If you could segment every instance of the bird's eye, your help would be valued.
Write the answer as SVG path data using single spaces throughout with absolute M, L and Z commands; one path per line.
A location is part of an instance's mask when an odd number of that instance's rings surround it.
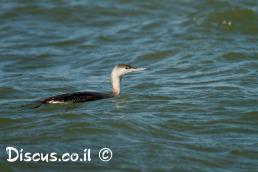
M 130 69 L 130 67 L 128 66 L 126 66 L 125 69 Z

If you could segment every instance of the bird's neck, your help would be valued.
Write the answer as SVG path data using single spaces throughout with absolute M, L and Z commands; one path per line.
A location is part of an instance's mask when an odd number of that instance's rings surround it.
M 111 79 L 112 91 L 112 95 L 114 96 L 118 96 L 120 93 L 120 78 L 117 73 L 116 70 L 113 70 L 111 74 Z

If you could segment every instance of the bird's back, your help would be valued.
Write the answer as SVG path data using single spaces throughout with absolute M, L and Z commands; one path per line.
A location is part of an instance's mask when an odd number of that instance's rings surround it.
M 58 95 L 51 97 L 45 99 L 41 101 L 44 104 L 56 104 L 61 103 L 74 102 L 72 103 L 81 102 L 92 101 L 102 99 L 113 97 L 109 94 L 94 92 L 76 92 L 74 93 L 69 93 Z

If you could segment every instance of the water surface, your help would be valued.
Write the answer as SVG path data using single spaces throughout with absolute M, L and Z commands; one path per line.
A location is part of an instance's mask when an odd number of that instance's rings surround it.
M 96 1 L 69 0 L 47 1 L 18 0 L 10 1 L 2 0 L 0 4 L 0 151 L 1 158 L 0 167 L 1 171 L 131 171 L 249 171 L 257 171 L 258 167 L 258 43 L 258 5 L 256 1 L 227 1 L 203 0 L 197 1 L 185 0 L 181 1 L 165 0 L 132 1 L 124 0 Z M 110 91 L 109 76 L 114 64 L 124 63 L 149 69 L 143 73 L 126 76 L 122 82 L 122 94 L 116 98 L 72 105 L 43 106 L 37 109 L 33 109 L 22 106 L 39 99 L 57 94 L 78 91 Z M 89 163 L 50 163 L 6 162 L 5 146 L 13 146 L 27 151 L 49 153 L 81 152 L 85 148 L 91 148 L 93 152 L 93 161 Z M 110 147 L 113 152 L 113 158 L 108 164 L 98 160 L 97 150 L 103 147 Z

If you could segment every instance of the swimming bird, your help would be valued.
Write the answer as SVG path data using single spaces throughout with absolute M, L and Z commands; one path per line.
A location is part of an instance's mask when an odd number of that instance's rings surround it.
M 109 98 L 120 95 L 120 84 L 122 77 L 126 74 L 133 72 L 143 71 L 146 68 L 136 68 L 129 65 L 123 64 L 117 64 L 113 69 L 111 73 L 111 78 L 110 76 L 111 81 L 112 91 L 109 93 L 89 92 L 90 91 L 85 92 L 81 92 L 69 93 L 53 96 L 39 101 L 39 106 L 42 104 L 59 104 L 71 102 L 73 103 L 82 102 L 92 101 Z

